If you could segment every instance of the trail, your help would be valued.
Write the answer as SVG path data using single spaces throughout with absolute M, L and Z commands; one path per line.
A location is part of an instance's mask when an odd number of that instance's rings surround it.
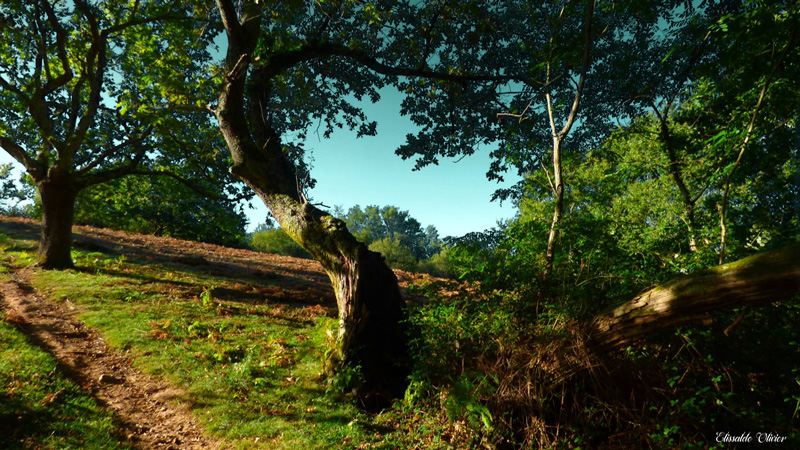
M 163 381 L 138 371 L 132 365 L 132 360 L 125 355 L 109 349 L 107 344 L 96 332 L 77 320 L 75 308 L 69 301 L 58 303 L 49 300 L 40 294 L 27 283 L 27 273 L 24 269 L 14 273 L 11 282 L 0 282 L 0 306 L 5 312 L 7 321 L 14 323 L 37 344 L 56 359 L 61 370 L 102 405 L 113 412 L 125 438 L 136 448 L 178 450 L 220 449 L 220 443 L 204 435 L 190 411 L 190 405 L 180 400 L 185 397 L 182 392 Z

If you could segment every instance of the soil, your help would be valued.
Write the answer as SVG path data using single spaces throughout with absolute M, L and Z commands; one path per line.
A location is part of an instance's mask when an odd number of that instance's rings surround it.
M 12 274 L 12 282 L 0 282 L 0 308 L 5 312 L 6 320 L 15 324 L 38 345 L 55 357 L 64 373 L 114 413 L 126 440 L 137 449 L 218 449 L 222 444 L 204 433 L 190 411 L 190 406 L 179 401 L 183 393 L 163 380 L 138 371 L 132 365 L 132 360 L 124 354 L 109 349 L 101 336 L 78 320 L 76 308 L 68 301 L 60 303 L 52 302 L 31 287 L 27 280 L 32 269 L 21 269 Z M 211 274 L 235 278 L 268 278 L 271 282 L 294 287 L 303 286 L 310 296 L 320 295 L 335 309 L 335 301 L 327 276 L 317 261 L 262 253 L 170 238 L 134 234 L 85 226 L 77 226 L 73 228 L 75 248 L 134 259 L 188 266 Z M 38 240 L 40 226 L 37 221 L 0 216 L 0 232 L 17 239 Z M 407 284 L 420 276 L 397 271 L 402 290 L 407 293 Z

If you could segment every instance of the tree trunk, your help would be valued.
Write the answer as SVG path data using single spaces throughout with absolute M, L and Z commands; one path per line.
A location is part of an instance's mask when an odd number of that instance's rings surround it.
M 339 326 L 335 346 L 328 354 L 326 367 L 336 372 L 344 364 L 359 368 L 362 378 L 358 393 L 374 404 L 385 404 L 386 400 L 402 395 L 406 387 L 410 364 L 407 344 L 406 315 L 396 276 L 379 253 L 373 252 L 349 233 L 344 222 L 291 195 L 267 192 L 264 187 L 264 179 L 250 171 L 246 164 L 234 166 L 232 172 L 247 182 L 258 194 L 287 233 L 321 263 L 331 281 L 337 300 L 339 316 Z
M 686 211 L 687 219 L 684 221 L 687 227 L 690 252 L 699 252 L 696 234 L 696 228 L 695 207 L 696 199 L 693 199 L 685 182 L 682 169 L 682 162 L 678 160 L 673 144 L 668 121 L 668 110 L 664 114 L 659 116 L 660 124 L 660 130 L 659 137 L 667 152 L 670 162 L 668 169 L 681 195 Z
M 229 0 L 217 0 L 229 42 L 226 58 L 226 73 L 215 113 L 233 161 L 231 172 L 246 182 L 264 202 L 286 232 L 322 264 L 331 280 L 337 300 L 339 313 L 339 328 L 335 348 L 329 353 L 332 369 L 336 370 L 344 363 L 360 367 L 361 376 L 360 397 L 370 399 L 369 406 L 386 405 L 385 400 L 399 396 L 404 392 L 410 367 L 408 355 L 404 302 L 400 294 L 396 277 L 379 254 L 370 251 L 350 234 L 343 222 L 316 208 L 308 202 L 297 181 L 299 169 L 288 158 L 279 133 L 266 118 L 270 116 L 272 78 L 286 69 L 277 61 L 277 66 L 263 65 L 249 73 L 252 56 L 260 35 L 262 10 L 258 3 L 246 2 L 240 13 Z
M 800 243 L 785 248 L 751 256 L 735 262 L 719 266 L 677 279 L 657 287 L 627 302 L 596 318 L 591 325 L 589 331 L 590 341 L 597 350 L 611 350 L 671 327 L 695 323 L 710 324 L 709 312 L 741 306 L 756 306 L 790 299 L 800 293 Z
M 39 248 L 37 265 L 45 269 L 65 269 L 74 267 L 71 254 L 72 246 L 72 227 L 74 218 L 75 202 L 78 190 L 68 177 L 50 177 L 36 183 L 40 194 L 43 213 L 41 238 Z
M 302 194 L 289 187 L 290 167 L 283 157 L 279 140 L 275 138 L 267 141 L 260 151 L 243 144 L 244 140 L 233 138 L 231 134 L 236 128 L 228 126 L 230 117 L 220 114 L 220 124 L 235 162 L 230 171 L 245 181 L 265 203 L 286 233 L 320 262 L 331 280 L 338 304 L 339 326 L 335 347 L 328 355 L 327 367 L 335 371 L 344 364 L 360 367 L 361 381 L 358 393 L 373 405 L 385 405 L 387 400 L 402 395 L 406 387 L 410 364 L 407 345 L 405 305 L 400 293 L 396 276 L 379 254 L 370 250 L 349 233 L 344 222 L 331 216 L 308 203 Z
M 554 264 L 556 241 L 558 236 L 563 208 L 564 198 L 564 187 L 562 175 L 562 165 L 561 160 L 562 138 L 557 136 L 553 138 L 553 164 L 554 174 L 553 185 L 555 201 L 554 210 L 547 242 L 546 255 L 546 265 L 543 277 L 548 278 Z

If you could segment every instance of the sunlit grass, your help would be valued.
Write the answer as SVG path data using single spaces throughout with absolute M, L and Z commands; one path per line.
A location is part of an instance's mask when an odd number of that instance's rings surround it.
M 337 321 L 329 317 L 331 310 L 300 298 L 296 302 L 278 286 L 256 280 L 220 278 L 179 266 L 157 264 L 75 251 L 76 269 L 64 271 L 33 271 L 30 282 L 54 301 L 68 301 L 80 311 L 80 319 L 100 333 L 113 349 L 128 354 L 139 369 L 165 378 L 185 392 L 180 401 L 190 404 L 200 424 L 212 435 L 224 440 L 230 448 L 296 449 L 323 448 L 392 448 L 386 435 L 393 432 L 393 428 L 375 425 L 375 420 L 357 409 L 350 398 L 329 392 L 321 376 L 323 354 Z M 22 241 L 5 240 L 3 258 L 5 266 L 21 267 L 29 264 L 36 251 Z

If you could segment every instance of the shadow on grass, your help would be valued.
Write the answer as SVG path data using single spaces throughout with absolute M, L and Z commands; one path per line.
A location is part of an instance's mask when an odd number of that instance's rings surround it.
M 24 444 L 27 440 L 38 442 L 43 438 L 51 434 L 52 430 L 50 426 L 55 420 L 55 415 L 50 411 L 43 408 L 30 408 L 26 403 L 19 401 L 14 395 L 10 396 L 0 391 L 0 448 L 7 449 L 22 449 L 30 447 Z
M 222 286 L 212 288 L 212 294 L 214 298 L 229 303 L 254 306 L 269 305 L 281 305 L 295 307 L 319 306 L 326 309 L 334 308 L 336 304 L 334 296 L 332 292 L 288 282 L 290 289 L 272 284 L 263 284 L 251 279 L 246 280 L 255 286 L 251 289 L 239 289 Z M 167 279 L 146 275 L 140 272 L 147 270 L 153 270 L 153 267 L 147 267 L 137 262 L 137 271 L 125 271 L 109 267 L 95 268 L 87 266 L 79 266 L 74 269 L 84 274 L 93 275 L 99 272 L 110 276 L 132 280 L 142 284 L 168 284 L 184 288 L 193 295 L 198 296 L 203 292 L 206 283 Z M 164 272 L 169 271 L 198 275 L 195 271 L 183 266 L 171 266 L 159 266 L 157 270 Z M 230 282 L 244 281 L 236 278 L 228 278 Z M 258 313 L 247 309 L 243 314 Z
M 111 420 L 115 428 L 113 435 L 99 423 L 103 421 L 98 419 L 98 412 L 84 406 L 73 400 L 85 394 L 69 391 L 48 402 L 32 403 L 23 398 L 0 391 L 0 448 L 7 450 L 42 448 L 77 449 L 88 448 L 101 448 L 112 445 L 116 448 L 127 449 L 131 447 L 120 442 L 123 438 L 122 430 L 133 426 L 122 422 L 115 416 Z
M 269 262 L 264 261 L 231 259 L 221 260 L 217 257 L 210 260 L 190 249 L 185 250 L 172 248 L 168 245 L 162 247 L 146 241 L 138 242 L 135 235 L 131 235 L 133 243 L 116 241 L 115 236 L 103 234 L 104 229 L 96 229 L 95 233 L 100 236 L 93 236 L 78 229 L 73 232 L 73 244 L 76 249 L 135 259 L 144 264 L 161 263 L 177 267 L 181 270 L 199 275 L 209 275 L 237 279 L 258 280 L 265 283 L 298 284 L 323 288 L 328 287 L 328 278 L 323 272 L 304 269 L 295 264 L 289 269 L 279 269 L 291 271 L 291 275 L 271 271 Z M 0 216 L 0 231 L 12 238 L 35 241 L 39 241 L 41 229 L 38 222 Z M 39 246 L 33 245 L 30 249 L 35 250 Z

